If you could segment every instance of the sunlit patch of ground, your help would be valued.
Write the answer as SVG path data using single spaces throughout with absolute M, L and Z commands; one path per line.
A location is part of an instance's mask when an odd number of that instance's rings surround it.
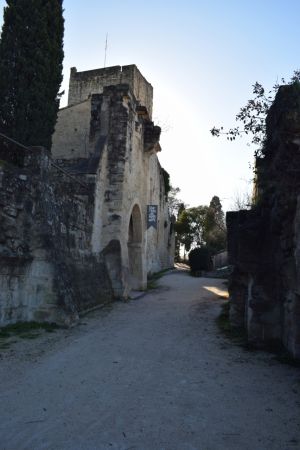
M 215 294 L 219 297 L 223 299 L 228 299 L 229 295 L 227 289 L 220 288 L 213 286 L 203 286 L 203 288 L 210 292 L 214 293 Z
M 190 269 L 189 265 L 188 265 L 184 263 L 176 262 L 174 265 L 175 268 L 181 270 L 190 270 Z

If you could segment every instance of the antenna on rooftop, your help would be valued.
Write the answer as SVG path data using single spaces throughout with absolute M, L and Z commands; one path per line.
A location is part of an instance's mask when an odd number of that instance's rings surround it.
M 106 67 L 106 63 L 107 51 L 108 35 L 108 33 L 106 33 L 105 48 L 104 64 L 104 68 Z

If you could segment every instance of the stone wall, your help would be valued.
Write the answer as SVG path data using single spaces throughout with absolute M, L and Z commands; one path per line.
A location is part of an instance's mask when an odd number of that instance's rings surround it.
M 67 159 L 86 158 L 90 155 L 91 151 L 89 144 L 90 120 L 91 101 L 89 99 L 70 107 L 62 108 L 58 113 L 58 118 L 52 141 L 52 153 L 56 159 Z M 63 120 L 59 120 L 61 116 L 63 116 Z
M 20 149 L 15 150 L 26 152 L 23 165 L 17 166 L 5 161 L 5 151 L 1 154 L 0 177 L 1 190 L 0 197 L 0 325 L 29 320 L 46 321 L 68 324 L 76 320 L 81 312 L 112 300 L 113 293 L 106 266 L 105 254 L 93 255 L 91 251 L 91 240 L 94 206 L 94 183 L 82 185 L 59 172 L 51 165 L 49 155 L 44 149 L 35 148 L 27 151 Z
M 129 73 L 133 77 L 129 84 L 118 83 L 119 79 L 116 75 L 116 67 L 80 73 L 74 87 L 74 79 L 70 81 L 70 89 L 86 93 L 90 89 L 102 92 L 93 94 L 84 104 L 89 106 L 89 111 L 84 110 L 81 114 L 88 114 L 86 118 L 81 117 L 82 123 L 90 123 L 88 144 L 89 155 L 84 157 L 84 152 L 79 149 L 76 155 L 80 158 L 72 158 L 68 152 L 74 140 L 73 136 L 77 121 L 76 110 L 82 103 L 71 106 L 60 111 L 52 151 L 53 157 L 59 159 L 59 163 L 73 173 L 95 174 L 95 204 L 92 240 L 92 249 L 95 254 L 111 247 L 111 240 L 115 241 L 114 250 L 110 257 L 118 263 L 118 280 L 112 275 L 116 282 L 114 286 L 115 294 L 122 297 L 128 296 L 130 289 L 145 288 L 148 274 L 173 266 L 174 250 L 174 233 L 168 212 L 163 177 L 157 154 L 161 149 L 159 144 L 160 128 L 153 124 L 147 108 L 136 96 L 141 92 L 141 86 L 150 86 L 144 80 L 135 66 L 126 66 L 120 73 L 124 74 Z M 147 228 L 147 207 L 150 203 L 158 206 L 157 228 Z M 131 230 L 136 230 L 135 236 L 130 238 Z M 61 154 L 61 148 L 65 148 L 65 154 Z M 151 89 L 151 108 L 152 106 L 152 87 Z M 64 136 L 63 130 L 69 130 Z M 65 145 L 56 145 L 60 141 Z
M 52 157 L 42 149 L 0 148 L 1 171 L 0 218 L 0 325 L 22 320 L 54 321 L 60 323 L 71 323 L 77 320 L 79 314 L 116 298 L 128 298 L 131 289 L 146 289 L 148 274 L 173 266 L 174 236 L 168 212 L 163 176 L 156 152 L 161 150 L 159 143 L 160 129 L 151 121 L 152 89 L 134 65 L 86 72 L 79 74 L 73 69 L 70 85 L 70 98 L 79 102 L 60 110 L 53 140 Z M 147 228 L 147 208 L 148 204 L 156 204 L 158 209 L 157 228 Z
M 294 358 L 300 358 L 300 277 L 299 254 L 300 242 L 299 238 L 300 220 L 299 206 L 300 182 L 300 89 L 298 84 L 280 87 L 267 118 L 267 139 L 263 149 L 264 157 L 257 158 L 257 198 L 256 205 L 251 211 L 241 211 L 227 214 L 229 262 L 234 265 L 234 271 L 229 284 L 231 321 L 234 326 L 246 327 L 249 341 L 256 346 L 277 347 L 283 345 Z
M 170 221 L 164 186 L 164 180 L 161 167 L 155 154 L 150 156 L 149 161 L 149 171 L 150 175 L 149 180 L 149 185 L 147 201 L 148 204 L 153 205 L 151 204 L 159 205 L 158 214 L 158 220 L 157 229 L 150 227 L 147 231 L 147 273 L 150 274 L 157 272 L 165 268 L 172 267 L 174 263 L 175 242 L 172 222 Z
M 144 110 L 141 111 L 128 85 L 106 86 L 102 95 L 92 95 L 92 112 L 93 118 L 91 135 L 95 141 L 104 143 L 99 151 L 100 157 L 96 183 L 97 187 L 96 214 L 94 221 L 93 246 L 95 251 L 102 250 L 108 245 L 113 236 L 120 244 L 122 267 L 123 294 L 125 297 L 131 288 L 146 288 L 147 274 L 173 266 L 173 252 L 172 243 L 174 238 L 168 213 L 161 168 L 156 154 L 160 149 L 158 142 L 160 134 L 159 128 L 155 127 Z M 147 229 L 147 204 L 158 204 L 158 227 Z M 139 223 L 131 226 L 140 227 L 138 241 L 130 242 L 130 222 L 135 220 Z M 132 265 L 133 259 L 139 262 L 134 269 Z M 133 214 L 134 207 L 138 212 L 139 218 Z M 139 272 L 139 276 L 133 276 L 133 272 Z M 109 120 L 103 120 L 105 113 Z
M 228 262 L 228 252 L 226 251 L 220 251 L 212 257 L 213 267 L 214 270 L 227 266 Z
M 146 107 L 150 118 L 152 114 L 153 92 L 153 88 L 147 81 L 139 71 L 135 65 L 122 66 L 117 66 L 80 72 L 74 67 L 71 70 L 69 88 L 68 105 L 70 106 L 83 101 L 90 97 L 93 94 L 101 94 L 105 86 L 124 84 L 128 84 L 137 100 L 141 103 L 140 104 Z

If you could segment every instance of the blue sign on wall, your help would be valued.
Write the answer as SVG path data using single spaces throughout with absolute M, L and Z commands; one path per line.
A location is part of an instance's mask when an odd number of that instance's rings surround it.
M 156 230 L 157 228 L 157 224 L 158 206 L 156 205 L 147 205 L 147 229 L 151 227 L 152 225 Z

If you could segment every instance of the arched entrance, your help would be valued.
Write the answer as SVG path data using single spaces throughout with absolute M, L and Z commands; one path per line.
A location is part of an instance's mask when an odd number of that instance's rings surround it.
M 131 289 L 143 289 L 145 285 L 143 265 L 144 264 L 143 257 L 143 240 L 142 223 L 142 219 L 140 209 L 138 205 L 135 205 L 132 210 L 129 222 L 128 235 L 128 247 L 129 269 L 129 281 Z

